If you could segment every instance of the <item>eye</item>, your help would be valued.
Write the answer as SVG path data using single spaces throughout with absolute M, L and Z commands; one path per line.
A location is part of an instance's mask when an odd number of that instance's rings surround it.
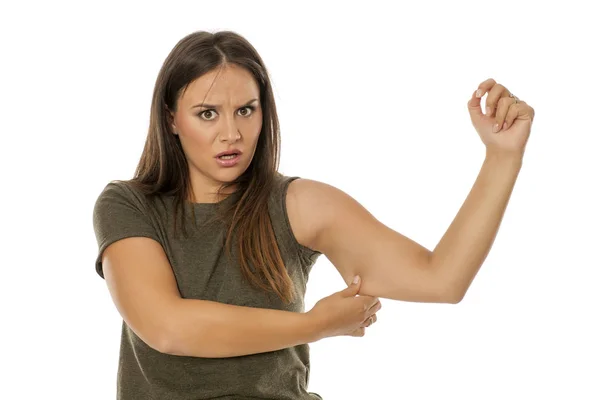
M 242 114 L 241 115 L 241 116 L 248 117 L 254 112 L 255 108 L 254 106 L 247 106 L 240 109 L 240 111 L 247 110 L 249 110 Z
M 214 119 L 214 117 L 212 118 L 209 116 L 216 112 L 213 110 L 205 110 L 197 114 L 204 120 L 209 121 L 213 119 Z
M 206 121 L 210 121 L 214 119 L 215 119 L 216 111 L 212 109 L 208 109 L 208 110 L 201 111 L 198 115 L 200 118 Z M 256 107 L 254 106 L 248 106 L 241 108 L 238 112 L 238 114 L 244 117 L 248 117 L 252 115 Z

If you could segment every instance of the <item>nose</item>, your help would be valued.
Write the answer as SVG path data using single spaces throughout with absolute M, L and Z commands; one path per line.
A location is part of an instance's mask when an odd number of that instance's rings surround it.
M 230 117 L 228 118 L 224 118 L 224 124 L 223 124 L 220 136 L 222 141 L 226 141 L 232 143 L 234 143 L 241 138 L 241 135 L 238 128 L 234 117 Z

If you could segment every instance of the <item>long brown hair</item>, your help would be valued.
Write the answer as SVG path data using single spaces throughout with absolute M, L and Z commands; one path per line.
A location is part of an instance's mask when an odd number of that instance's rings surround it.
M 177 234 L 177 216 L 181 215 L 183 235 L 187 235 L 185 228 L 186 202 L 192 192 L 188 164 L 178 136 L 171 133 L 171 113 L 176 111 L 178 98 L 190 83 L 204 74 L 226 64 L 235 64 L 244 68 L 252 74 L 260 89 L 260 99 L 263 112 L 263 123 L 253 160 L 245 172 L 234 181 L 222 184 L 217 193 L 219 199 L 225 190 L 235 185 L 237 190 L 231 194 L 233 201 L 219 201 L 217 207 L 217 218 L 226 224 L 227 233 L 224 243 L 230 256 L 233 249 L 234 237 L 237 241 L 238 255 L 243 275 L 251 284 L 268 292 L 274 292 L 286 303 L 292 302 L 296 293 L 279 251 L 268 211 L 268 197 L 274 186 L 279 164 L 280 144 L 279 123 L 272 88 L 266 67 L 255 48 L 239 34 L 229 31 L 213 33 L 200 31 L 189 34 L 179 41 L 165 60 L 159 72 L 154 88 L 147 139 L 133 179 L 128 181 L 148 196 L 165 195 L 174 196 L 175 212 L 175 223 L 173 229 Z M 195 210 L 191 206 L 192 216 Z

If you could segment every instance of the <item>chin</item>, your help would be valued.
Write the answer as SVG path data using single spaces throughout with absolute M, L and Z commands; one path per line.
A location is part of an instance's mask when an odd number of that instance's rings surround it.
M 229 182 L 233 181 L 243 174 L 247 169 L 248 166 L 242 166 L 238 164 L 232 167 L 219 167 L 215 174 L 219 179 L 220 181 L 225 182 Z

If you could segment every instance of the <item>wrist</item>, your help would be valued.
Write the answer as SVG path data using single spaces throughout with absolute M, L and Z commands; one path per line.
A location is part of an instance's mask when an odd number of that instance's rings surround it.
M 523 152 L 502 152 L 498 151 L 486 150 L 485 161 L 489 163 L 493 163 L 508 167 L 509 166 L 516 167 L 520 168 L 523 162 L 524 154 Z
M 308 343 L 316 342 L 324 338 L 323 331 L 320 321 L 316 318 L 314 314 L 309 311 L 300 314 L 303 320 L 304 332 L 306 332 L 306 336 Z

